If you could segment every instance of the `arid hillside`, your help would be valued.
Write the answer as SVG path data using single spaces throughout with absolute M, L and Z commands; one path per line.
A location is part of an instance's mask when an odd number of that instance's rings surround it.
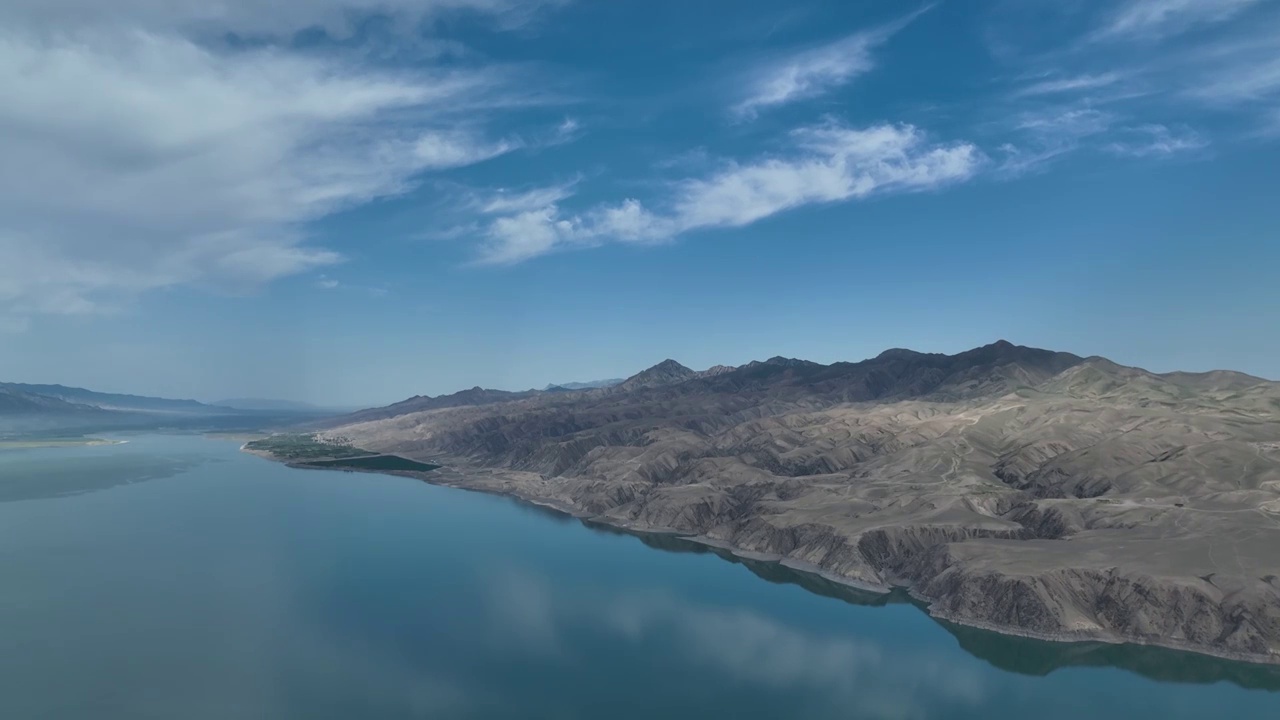
M 891 350 L 864 362 L 826 365 L 782 358 L 698 372 L 668 360 L 612 388 L 508 394 L 476 389 L 444 398 L 423 398 L 333 421 L 324 433 L 363 447 L 446 465 L 437 481 L 523 497 L 626 528 L 678 532 L 749 555 L 773 558 L 849 583 L 877 587 L 904 585 L 931 602 L 931 613 L 963 623 L 1049 638 L 1097 638 L 1165 645 L 1260 661 L 1280 662 L 1280 383 L 1231 372 L 1156 374 L 1094 358 L 1016 346 L 1003 341 L 952 356 Z

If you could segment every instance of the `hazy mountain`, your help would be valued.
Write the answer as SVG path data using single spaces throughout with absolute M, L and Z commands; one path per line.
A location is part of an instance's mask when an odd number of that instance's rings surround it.
M 51 433 L 77 434 L 129 430 L 180 429 L 186 431 L 256 431 L 268 426 L 278 427 L 297 422 L 299 413 L 295 411 L 243 410 L 209 405 L 191 400 L 181 400 L 100 392 L 57 385 L 36 385 L 0 382 L 0 432 L 7 436 L 37 435 Z
M 273 399 L 255 398 L 236 398 L 216 401 L 212 405 L 221 408 L 227 408 L 235 410 L 316 414 L 340 412 L 331 408 L 326 408 L 303 402 Z
M 624 381 L 619 378 L 617 379 L 611 379 L 582 382 L 573 382 L 553 384 L 548 385 L 542 390 L 547 391 L 580 390 L 601 388 L 614 386 Z
M 57 415 L 61 414 L 82 416 L 100 413 L 100 409 L 90 406 L 71 403 L 57 398 L 19 390 L 5 384 L 0 384 L 0 415 Z
M 829 576 L 866 585 L 910 585 L 938 617 L 1047 637 L 1116 639 L 1175 646 L 1251 659 L 1280 660 L 1280 472 L 1280 384 L 1232 372 L 1158 374 L 1108 361 L 999 342 L 951 356 L 893 349 L 867 360 L 829 364 L 777 357 L 702 374 L 669 359 L 602 391 L 510 393 L 475 389 L 443 398 L 418 398 L 337 421 L 333 431 L 361 447 L 445 463 L 450 484 L 521 496 L 624 527 L 672 530 L 819 569 Z
M 366 409 L 324 421 L 320 426 L 334 426 L 340 424 L 362 423 L 396 417 L 408 414 L 455 407 L 476 406 L 507 402 L 544 394 L 539 391 L 529 391 L 513 392 L 476 387 L 447 395 L 434 397 L 428 396 L 415 396 L 385 407 Z
M 154 397 L 98 392 L 80 388 L 57 385 L 47 385 L 12 383 L 0 383 L 0 387 L 21 392 L 60 400 L 70 404 L 86 405 L 106 410 L 189 413 L 215 413 L 222 411 L 218 408 L 188 399 L 177 400 Z

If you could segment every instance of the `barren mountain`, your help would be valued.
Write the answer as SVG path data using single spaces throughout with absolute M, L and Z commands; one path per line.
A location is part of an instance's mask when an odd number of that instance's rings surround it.
M 1280 660 L 1280 384 L 1230 372 L 1157 374 L 1096 359 L 1001 343 L 950 356 L 893 349 L 865 362 L 826 365 L 781 357 L 701 374 L 668 360 L 610 389 L 501 395 L 474 389 L 467 398 L 415 400 L 349 417 L 326 432 L 358 446 L 447 465 L 434 481 L 518 496 L 629 529 L 677 532 L 751 556 L 778 559 L 846 583 L 875 587 L 905 586 L 928 601 L 933 615 L 1000 631 L 1058 639 L 1093 638 L 1172 646 L 1257 661 Z
M 343 424 L 368 422 L 402 416 L 409 414 L 454 407 L 477 406 L 507 402 L 535 396 L 537 391 L 513 392 L 476 387 L 443 396 L 415 396 L 382 408 L 367 409 L 341 416 L 334 421 L 327 421 L 323 424 Z
M 698 377 L 698 373 L 671 359 L 667 359 L 627 379 L 612 388 L 615 392 L 624 393 L 641 389 L 681 383 Z

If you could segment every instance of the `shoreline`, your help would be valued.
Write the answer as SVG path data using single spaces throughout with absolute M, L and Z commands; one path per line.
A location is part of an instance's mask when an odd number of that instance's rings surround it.
M 42 449 L 49 448 L 94 447 L 101 447 L 128 444 L 129 440 L 104 438 L 84 438 L 81 439 L 19 440 L 0 440 L 0 450 Z
M 882 594 L 903 590 L 920 605 L 923 612 L 933 619 L 1003 635 L 1061 644 L 1096 643 L 1150 647 L 1205 656 L 1227 661 L 1272 667 L 1280 666 L 1280 655 L 1260 655 L 1218 650 L 1210 647 L 1172 641 L 1159 642 L 1088 630 L 1054 633 L 1045 633 L 1009 625 L 1004 625 L 957 617 L 936 611 L 936 599 L 918 593 L 911 585 L 880 585 L 838 575 L 813 564 L 793 559 L 783 555 L 743 550 L 714 538 L 690 534 L 670 528 L 640 526 L 585 512 L 561 502 L 529 496 L 521 492 L 474 486 L 448 480 L 452 476 L 463 479 L 482 470 L 462 470 L 442 465 L 444 472 L 394 471 L 316 466 L 282 460 L 266 452 L 241 447 L 241 451 L 297 469 L 357 472 L 405 477 L 438 486 L 512 499 L 518 502 L 557 512 L 581 521 L 594 523 L 636 535 L 642 534 L 671 536 L 727 552 L 739 558 L 777 564 L 790 570 L 811 575 L 859 591 Z M 494 475 L 503 471 L 488 471 Z

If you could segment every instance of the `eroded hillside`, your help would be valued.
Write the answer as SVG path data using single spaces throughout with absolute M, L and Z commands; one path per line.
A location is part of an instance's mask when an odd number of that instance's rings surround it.
M 627 528 L 678 531 L 745 552 L 783 559 L 845 581 L 873 586 L 906 585 L 930 601 L 933 614 L 974 625 L 1053 638 L 1092 637 L 1167 645 L 1256 660 L 1280 659 L 1280 384 L 1230 372 L 1156 374 L 1095 359 L 999 343 L 949 357 L 893 349 L 865 362 L 825 365 L 781 358 L 699 373 L 668 360 L 613 388 L 501 396 L 470 390 L 484 404 L 430 397 L 348 418 L 330 431 L 367 448 L 447 464 L 450 483 L 513 494 Z

